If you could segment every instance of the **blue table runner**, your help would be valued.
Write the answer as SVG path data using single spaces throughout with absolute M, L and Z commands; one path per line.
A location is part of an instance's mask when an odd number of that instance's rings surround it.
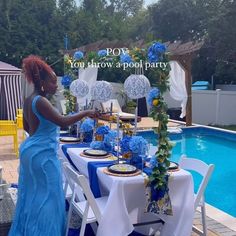
M 114 163 L 116 161 L 90 161 L 92 162 L 88 162 L 87 168 L 88 170 L 90 187 L 95 197 L 96 198 L 101 196 L 98 179 L 97 174 L 97 168 L 102 167 L 106 167 Z M 62 146 L 62 150 L 64 154 L 68 160 L 71 165 L 79 172 L 78 168 L 75 165 L 71 159 L 67 151 L 68 148 L 88 148 L 90 144 L 88 143 L 81 143 L 77 144 L 63 144 Z
M 88 148 L 89 146 L 89 144 L 85 143 L 80 143 L 76 144 L 63 144 L 62 146 L 62 150 L 64 154 L 68 160 L 71 165 L 78 171 L 79 171 L 75 165 L 74 164 L 69 155 L 67 151 L 68 148 Z
M 114 163 L 116 161 L 102 161 L 98 162 L 88 162 L 88 167 L 87 165 L 88 170 L 89 178 L 90 187 L 93 193 L 95 198 L 101 197 L 101 195 L 99 185 L 97 174 L 97 168 L 102 167 L 106 167 Z

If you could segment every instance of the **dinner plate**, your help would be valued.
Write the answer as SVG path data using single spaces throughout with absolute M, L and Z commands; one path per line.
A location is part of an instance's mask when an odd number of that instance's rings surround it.
M 170 164 L 169 168 L 167 169 L 172 170 L 178 169 L 179 165 L 178 163 L 174 162 L 171 161 Z
M 109 153 L 107 151 L 101 150 L 91 149 L 87 149 L 83 151 L 84 153 L 85 154 L 91 156 L 105 156 Z
M 60 141 L 65 142 L 78 142 L 81 140 L 79 138 L 73 137 L 60 137 Z
M 131 174 L 136 172 L 137 170 L 137 168 L 136 167 L 129 164 L 125 164 L 121 163 L 123 164 L 114 164 L 109 166 L 108 169 L 110 172 L 120 174 Z
M 65 130 L 60 130 L 60 134 L 69 134 L 69 131 Z

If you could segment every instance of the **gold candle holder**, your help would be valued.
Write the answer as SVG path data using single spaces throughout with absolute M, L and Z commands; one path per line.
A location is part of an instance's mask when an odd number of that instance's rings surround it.
M 98 141 L 103 141 L 104 139 L 104 135 L 95 134 L 95 140 Z
M 125 159 L 130 159 L 132 156 L 132 152 L 126 152 L 122 154 L 122 157 Z

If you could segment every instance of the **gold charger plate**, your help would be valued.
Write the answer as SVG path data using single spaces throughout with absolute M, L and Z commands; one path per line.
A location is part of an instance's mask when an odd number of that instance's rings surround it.
M 106 159 L 113 160 L 117 160 L 117 157 L 114 156 L 110 154 L 108 154 L 105 156 L 94 156 L 86 155 L 83 151 L 82 153 L 81 151 L 80 156 L 87 158 L 94 159 Z
M 134 173 L 130 174 L 119 174 L 111 172 L 106 168 L 104 168 L 103 170 L 103 174 L 104 173 L 108 175 L 120 177 L 129 177 L 136 176 L 141 174 L 141 170 L 136 169 L 138 170 Z
M 103 150 L 91 149 L 86 149 L 82 152 L 84 152 L 84 154 L 91 156 L 107 156 L 108 154 L 108 152 Z

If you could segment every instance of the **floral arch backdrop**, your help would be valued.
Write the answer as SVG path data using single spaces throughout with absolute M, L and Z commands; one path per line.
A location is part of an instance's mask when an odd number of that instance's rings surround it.
M 69 89 L 70 83 L 78 77 L 74 74 L 76 70 L 90 66 L 103 67 L 116 67 L 126 69 L 136 69 L 134 70 L 144 72 L 147 70 L 152 70 L 156 79 L 156 87 L 150 91 L 148 98 L 148 102 L 151 108 L 150 116 L 155 120 L 159 122 L 158 128 L 155 129 L 158 141 L 158 149 L 156 153 L 155 163 L 153 163 L 153 167 L 151 175 L 149 177 L 149 183 L 157 190 L 161 193 L 159 199 L 163 197 L 167 190 L 167 184 L 168 178 L 167 171 L 170 164 L 169 159 L 171 152 L 172 146 L 168 137 L 167 126 L 168 121 L 167 106 L 163 98 L 163 94 L 169 89 L 169 73 L 170 69 L 168 55 L 165 45 L 159 42 L 153 42 L 146 48 L 137 48 L 137 47 L 130 49 L 125 48 L 113 50 L 111 49 L 104 49 L 97 52 L 92 51 L 85 54 L 81 51 L 76 51 L 73 56 L 73 57 L 67 54 L 64 55 L 64 68 L 65 74 L 62 79 L 62 84 L 65 88 L 64 92 L 67 102 L 67 113 L 72 112 L 75 104 L 75 100 Z

